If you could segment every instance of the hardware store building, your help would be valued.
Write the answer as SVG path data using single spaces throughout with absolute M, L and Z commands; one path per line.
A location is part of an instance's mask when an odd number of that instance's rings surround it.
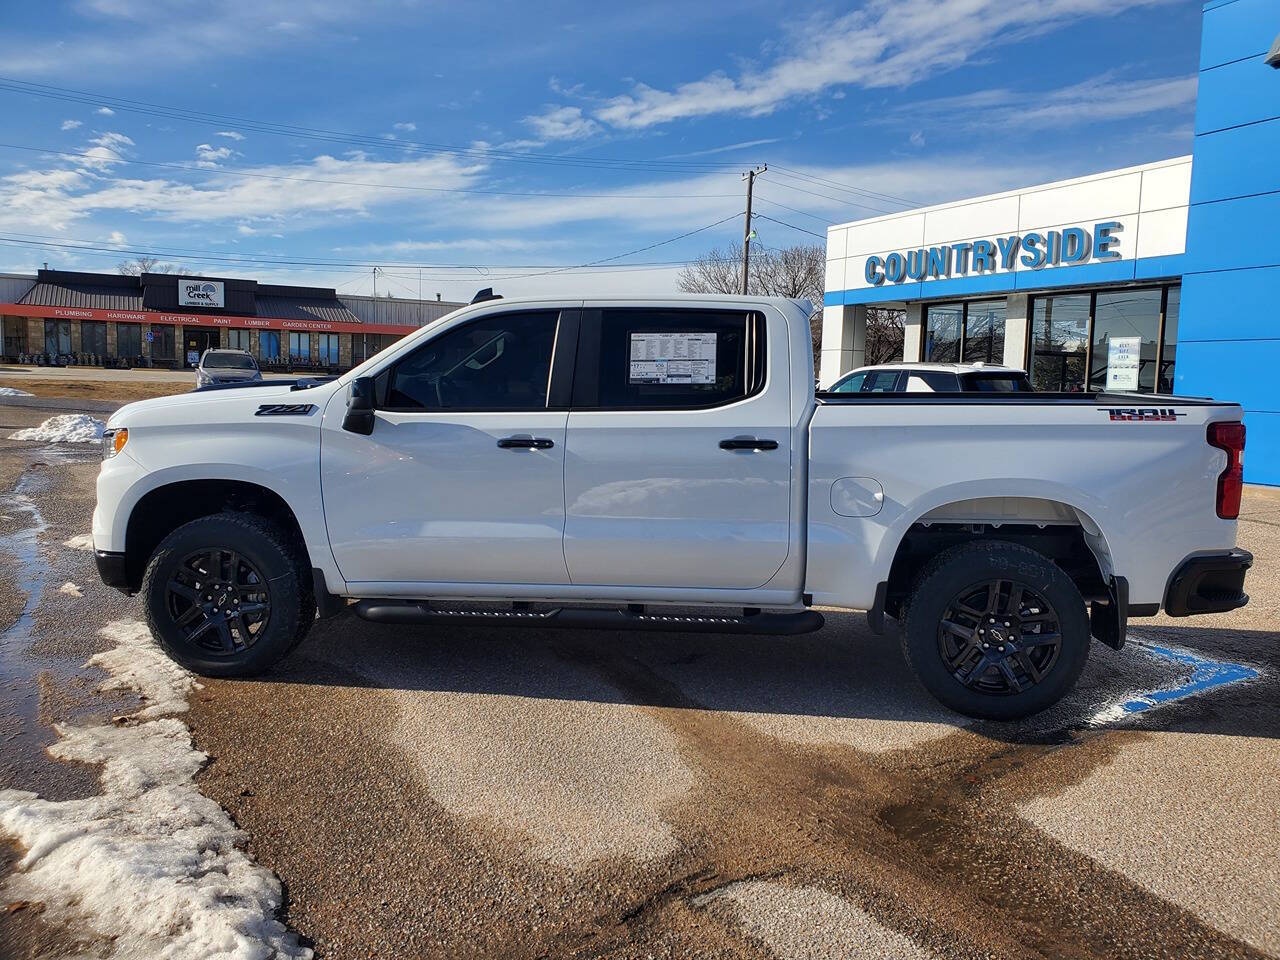
M 905 319 L 904 360 L 1001 363 L 1028 370 L 1037 390 L 1104 390 L 1208 396 L 1242 403 L 1248 435 L 1244 474 L 1248 482 L 1280 485 L 1280 333 L 1276 317 L 1280 283 L 1280 11 L 1276 0 L 1211 0 L 1204 8 L 1193 155 L 833 226 L 828 231 L 820 379 L 824 386 L 863 361 L 868 309 L 901 309 Z
M 224 347 L 248 350 L 267 368 L 337 372 L 352 367 L 406 334 L 461 306 L 451 302 L 341 296 L 333 289 L 262 284 L 254 280 L 143 273 L 139 276 L 42 270 L 35 276 L 0 276 L 0 319 L 3 331 L 3 355 L 7 362 L 118 364 L 171 367 L 190 366 L 206 348 Z

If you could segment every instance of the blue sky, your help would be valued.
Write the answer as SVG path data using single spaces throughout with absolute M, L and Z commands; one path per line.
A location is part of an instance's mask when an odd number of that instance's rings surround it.
M 772 168 L 758 181 L 756 212 L 774 219 L 755 222 L 759 242 L 774 247 L 815 241 L 831 223 L 1188 153 L 1191 147 L 1201 6 L 1193 0 L 941 0 L 843 5 L 758 3 L 528 4 L 250 0 L 75 0 L 5 7 L 0 89 L 0 270 L 30 271 L 46 260 L 57 268 L 103 270 L 142 250 L 210 275 L 336 286 L 344 292 L 371 292 L 373 265 L 382 266 L 378 290 L 402 296 L 424 295 L 467 300 L 480 285 L 508 293 L 671 292 L 680 262 L 741 235 L 742 170 L 764 162 Z M 608 269 L 561 270 L 609 258 Z

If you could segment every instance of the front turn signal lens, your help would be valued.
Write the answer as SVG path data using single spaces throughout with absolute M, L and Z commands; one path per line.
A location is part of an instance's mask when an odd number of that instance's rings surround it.
M 103 438 L 103 459 L 110 459 L 119 453 L 125 446 L 128 440 L 129 433 L 127 428 L 116 428 L 104 431 Z

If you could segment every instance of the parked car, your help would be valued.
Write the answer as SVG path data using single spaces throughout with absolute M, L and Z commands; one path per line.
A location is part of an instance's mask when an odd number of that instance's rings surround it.
M 975 717 L 1014 718 L 1045 709 L 1072 688 L 1084 666 L 1092 638 L 1119 649 L 1130 617 L 1211 613 L 1242 607 L 1249 553 L 1236 547 L 1244 438 L 1241 406 L 1205 399 L 1012 391 L 958 394 L 814 393 L 809 312 L 800 302 L 750 297 L 576 299 L 477 302 L 423 328 L 332 382 L 277 381 L 130 403 L 107 424 L 92 530 L 102 581 L 137 594 L 158 643 L 179 663 L 206 676 L 244 676 L 263 672 L 301 641 L 314 619 L 347 610 L 370 621 L 451 626 L 462 624 L 784 635 L 819 629 L 822 605 L 865 610 L 876 634 L 889 616 L 900 620 L 905 654 L 923 684 L 944 704 Z M 492 600 L 487 610 L 454 601 Z
M 830 393 L 971 392 L 1024 392 L 1033 390 L 1027 372 L 1018 368 L 987 365 L 981 362 L 967 363 L 903 363 L 864 366 L 844 374 L 827 389 Z
M 198 388 L 214 385 L 259 381 L 263 379 L 257 360 L 249 352 L 233 349 L 208 349 L 201 355 L 196 372 L 196 384 Z

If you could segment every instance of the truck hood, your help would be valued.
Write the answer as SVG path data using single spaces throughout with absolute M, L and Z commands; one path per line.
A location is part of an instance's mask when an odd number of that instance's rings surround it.
M 267 385 L 188 392 L 133 402 L 122 407 L 110 417 L 107 427 L 131 426 L 140 422 L 152 424 L 196 424 L 237 419 L 241 416 L 252 416 L 261 405 L 275 403 L 305 404 L 312 403 L 322 408 L 332 394 L 343 388 L 337 381 L 299 390 L 292 389 L 293 381 L 267 381 Z

